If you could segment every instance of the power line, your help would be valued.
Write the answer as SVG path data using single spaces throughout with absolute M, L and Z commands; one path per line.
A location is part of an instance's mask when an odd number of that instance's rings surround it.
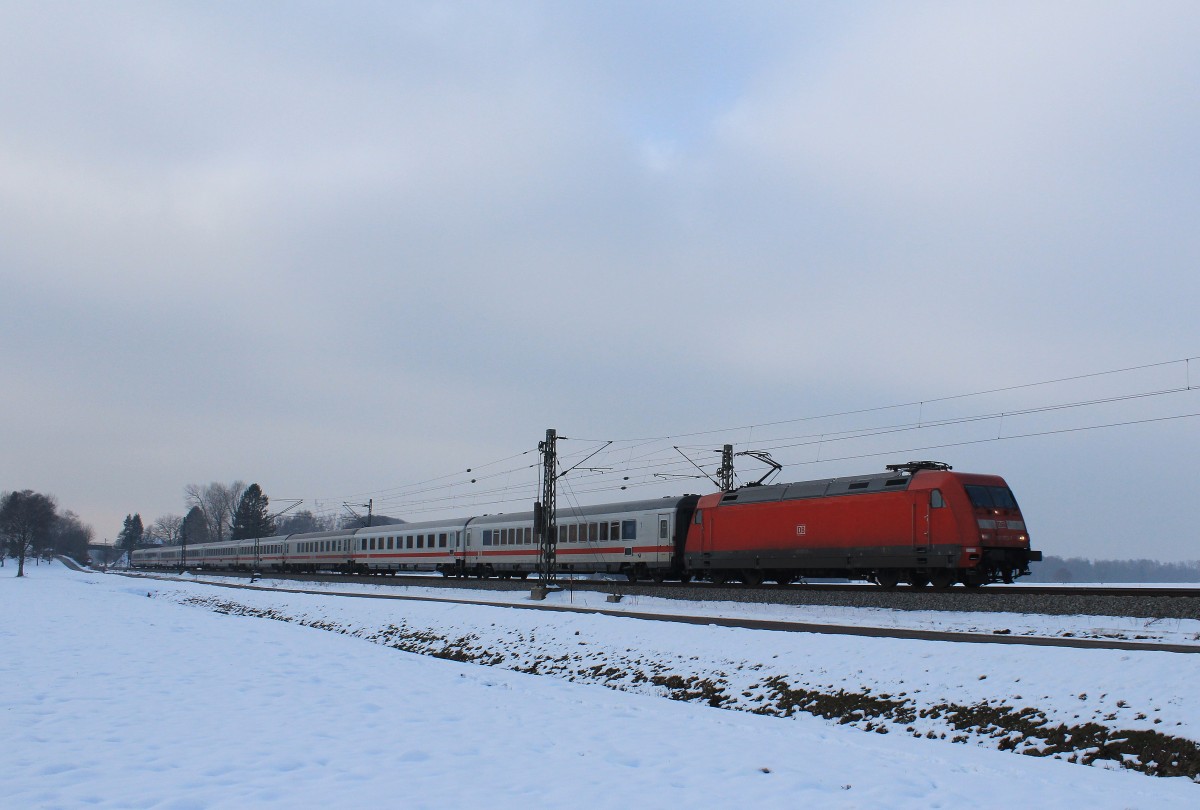
M 568 489 L 571 501 L 575 495 L 662 485 L 653 475 L 690 476 L 682 459 L 666 457 L 676 450 L 662 443 L 676 439 L 746 431 L 751 433 L 774 427 L 915 407 L 920 408 L 917 422 L 903 422 L 836 431 L 760 439 L 755 445 L 774 451 L 871 438 L 918 429 L 931 430 L 972 423 L 1009 418 L 1165 396 L 1193 390 L 1189 366 L 1196 357 L 1140 365 L 883 406 L 847 410 L 818 415 L 681 434 L 623 439 L 587 439 L 559 437 L 559 441 L 602 443 L 599 448 L 562 454 L 561 459 L 583 459 L 568 469 L 577 481 L 595 480 L 596 486 L 581 490 Z M 525 450 L 494 461 L 416 482 L 320 501 L 375 496 L 378 504 L 401 509 L 407 514 L 445 510 L 468 501 L 477 506 L 491 506 L 529 497 L 522 484 L 519 495 L 507 496 L 515 489 L 509 478 L 539 466 L 533 463 L 493 471 L 488 469 L 536 452 Z M 927 405 L 1162 368 L 1183 363 L 1184 386 L 925 421 L 922 416 Z M 922 447 L 791 462 L 797 465 L 806 465 L 1039 436 L 1189 418 L 1195 414 L 1173 416 L 977 439 L 923 445 Z M 501 487 L 474 486 L 503 476 L 507 479 Z M 598 455 L 597 468 L 581 468 L 583 463 Z M 712 449 L 705 445 L 685 445 L 686 449 Z M 633 481 L 641 472 L 648 478 Z M 704 465 L 696 465 L 705 476 Z

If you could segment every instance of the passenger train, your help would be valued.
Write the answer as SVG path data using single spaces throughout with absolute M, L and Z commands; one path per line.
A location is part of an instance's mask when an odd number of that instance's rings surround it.
M 557 563 L 561 573 L 620 573 L 633 582 L 639 579 L 787 584 L 803 578 L 827 577 L 869 581 L 889 589 L 903 582 L 915 587 L 979 586 L 989 582 L 1009 582 L 1029 572 L 1028 564 L 1041 559 L 1041 552 L 1032 550 L 1022 514 L 1006 482 L 1000 476 L 952 472 L 950 466 L 932 461 L 890 465 L 885 473 L 739 488 L 731 491 L 560 509 L 557 516 Z M 438 572 L 446 576 L 525 577 L 537 571 L 539 550 L 531 511 L 186 546 L 168 546 L 134 551 L 132 565 L 139 568 L 308 572 L 325 571 L 389 574 L 405 571 Z

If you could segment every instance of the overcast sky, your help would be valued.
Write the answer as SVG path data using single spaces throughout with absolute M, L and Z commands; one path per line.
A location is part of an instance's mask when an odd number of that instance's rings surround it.
M 565 480 L 559 506 L 712 489 L 704 480 L 657 480 L 651 474 L 696 472 L 673 445 L 709 467 L 722 443 L 772 452 L 788 481 L 869 472 L 919 456 L 1006 477 L 1022 504 L 1035 545 L 1048 554 L 1198 559 L 1199 418 L 1200 372 L 1200 344 L 1200 7 L 1193 3 L 648 3 L 4 2 L 0 16 L 0 488 L 48 491 L 111 540 L 126 513 L 184 513 L 184 485 L 241 479 L 325 513 L 374 497 L 381 511 L 410 519 L 524 509 L 537 495 L 535 446 L 554 427 L 571 464 L 609 438 L 617 442 Z M 944 398 L 1143 365 L 1153 368 L 958 399 Z M 1016 412 L 1163 391 L 1172 392 L 1031 414 Z M 753 481 L 762 465 L 740 457 L 740 479 Z M 893 431 L 847 441 L 841 431 Z M 809 417 L 926 402 L 847 416 Z

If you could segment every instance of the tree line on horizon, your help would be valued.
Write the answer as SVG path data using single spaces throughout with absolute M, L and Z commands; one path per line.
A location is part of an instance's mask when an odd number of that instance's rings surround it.
M 145 546 L 162 545 L 189 545 L 201 543 L 231 541 L 286 535 L 360 528 L 367 525 L 368 518 L 356 515 L 346 518 L 316 515 L 311 510 L 301 510 L 291 514 L 271 515 L 269 507 L 269 499 L 257 482 L 247 486 L 239 480 L 228 484 L 213 482 L 207 485 L 188 484 L 184 489 L 184 498 L 187 509 L 185 515 L 169 514 L 157 518 L 146 528 L 139 513 L 127 514 L 116 548 L 126 551 Z M 402 519 L 381 515 L 374 515 L 370 517 L 371 525 L 402 524 Z
M 183 490 L 188 511 L 184 516 L 167 514 L 145 526 L 140 513 L 127 513 L 115 544 L 117 550 L 124 552 L 147 546 L 198 543 L 357 528 L 367 525 L 367 518 L 355 515 L 347 519 L 314 515 L 310 510 L 303 510 L 290 515 L 272 515 L 269 510 L 269 499 L 257 483 L 246 486 L 240 480 L 229 484 L 214 482 L 205 486 L 190 484 Z M 38 562 L 56 555 L 65 555 L 82 563 L 89 559 L 89 547 L 95 543 L 95 530 L 70 509 L 60 511 L 55 495 L 26 490 L 0 491 L 0 568 L 13 558 L 17 564 L 16 576 L 24 576 L 25 562 L 31 558 Z M 372 525 L 403 523 L 400 519 L 375 514 L 371 519 Z
M 1077 557 L 1066 558 L 1055 556 L 1046 556 L 1042 561 L 1031 566 L 1031 576 L 1021 579 L 1026 582 L 1051 583 L 1200 583 L 1200 561 L 1178 562 L 1164 562 L 1147 559 L 1109 560 L 1096 560 Z

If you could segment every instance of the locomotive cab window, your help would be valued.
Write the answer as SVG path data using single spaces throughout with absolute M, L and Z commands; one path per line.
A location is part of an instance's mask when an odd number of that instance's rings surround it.
M 938 489 L 933 489 L 930 494 L 930 506 L 933 508 L 943 508 L 945 505 L 944 499 L 940 490 Z
M 1000 487 L 973 485 L 967 485 L 965 489 L 973 505 L 978 508 L 1016 510 L 1018 506 L 1010 490 L 1005 487 Z

